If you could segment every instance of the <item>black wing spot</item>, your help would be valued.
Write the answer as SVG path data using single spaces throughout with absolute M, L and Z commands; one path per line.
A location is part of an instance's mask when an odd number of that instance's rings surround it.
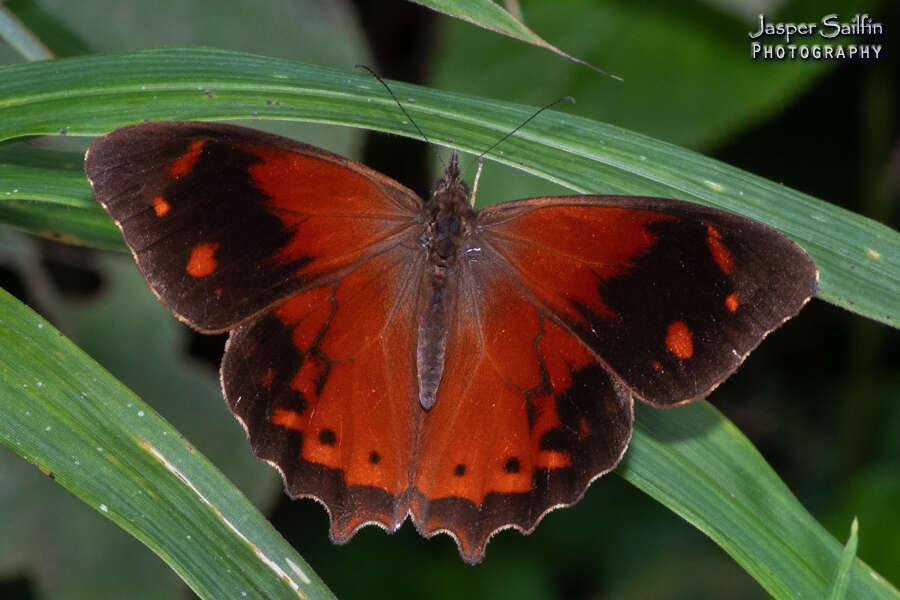
M 520 460 L 516 457 L 510 457 L 506 462 L 504 466 L 504 471 L 507 473 L 519 473 L 520 469 Z
M 322 429 L 319 433 L 319 442 L 324 445 L 333 446 L 336 444 L 336 435 L 334 431 L 329 429 Z

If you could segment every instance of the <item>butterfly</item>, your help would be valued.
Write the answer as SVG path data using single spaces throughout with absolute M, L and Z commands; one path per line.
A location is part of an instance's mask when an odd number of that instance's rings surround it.
M 220 372 L 227 404 L 246 429 L 253 454 L 279 468 L 288 495 L 319 500 L 330 514 L 332 540 L 343 544 L 367 523 L 394 531 L 409 517 L 423 536 L 449 533 L 466 562 L 480 562 L 490 536 L 507 527 L 530 533 L 549 510 L 577 502 L 594 479 L 616 467 L 629 444 L 633 425 L 633 397 L 657 407 L 672 407 L 706 395 L 731 374 L 769 332 L 797 313 L 817 290 L 817 267 L 797 244 L 763 224 L 722 211 L 671 199 L 631 196 L 577 195 L 515 200 L 474 211 L 454 153 L 427 200 L 389 178 L 347 158 L 283 137 L 226 124 L 163 122 L 123 127 L 97 140 L 87 151 L 85 168 L 96 197 L 119 226 L 146 282 L 178 318 L 203 333 L 230 332 Z

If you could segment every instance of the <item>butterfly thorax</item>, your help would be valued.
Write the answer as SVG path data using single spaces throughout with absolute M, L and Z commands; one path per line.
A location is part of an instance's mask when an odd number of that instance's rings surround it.
M 444 174 L 433 187 L 430 198 L 425 206 L 426 226 L 419 243 L 426 249 L 429 269 L 435 274 L 446 275 L 456 264 L 465 244 L 465 240 L 471 233 L 475 218 L 475 211 L 469 206 L 469 190 L 465 182 L 460 179 L 457 154 L 453 152 Z
M 424 283 L 419 301 L 419 314 L 417 349 L 417 366 L 419 402 L 426 411 L 434 404 L 443 372 L 448 331 L 449 298 L 448 289 L 453 283 L 460 257 L 464 253 L 467 240 L 474 230 L 475 212 L 469 204 L 469 193 L 467 185 L 460 178 L 457 155 L 454 151 L 444 174 L 433 187 L 431 195 L 425 206 L 426 224 L 420 242 L 426 253 L 426 267 Z

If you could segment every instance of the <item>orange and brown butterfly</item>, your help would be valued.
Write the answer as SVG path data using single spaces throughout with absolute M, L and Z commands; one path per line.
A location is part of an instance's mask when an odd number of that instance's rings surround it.
M 704 396 L 730 375 L 771 330 L 798 312 L 817 289 L 817 269 L 801 247 L 766 225 L 718 210 L 671 199 L 591 195 L 531 198 L 473 210 L 454 153 L 427 201 L 383 174 L 325 150 L 259 131 L 224 124 L 164 122 L 123 127 L 97 140 L 86 154 L 86 172 L 96 196 L 121 229 L 147 283 L 176 316 L 201 332 L 230 332 L 220 375 L 228 405 L 246 428 L 253 453 L 281 470 L 288 495 L 319 499 L 331 516 L 331 539 L 342 544 L 367 523 L 395 531 L 408 516 L 423 535 L 450 533 L 467 563 L 482 560 L 489 537 L 505 527 L 530 533 L 549 510 L 578 502 L 592 480 L 616 467 L 628 446 L 633 427 L 633 397 L 657 407 L 674 406 Z

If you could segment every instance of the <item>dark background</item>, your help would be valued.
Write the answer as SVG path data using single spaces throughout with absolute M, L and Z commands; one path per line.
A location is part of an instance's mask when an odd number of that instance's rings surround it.
M 900 205 L 900 74 L 893 32 L 900 22 L 897 2 L 783 2 L 778 10 L 729 1 L 657 2 L 523 1 L 526 24 L 554 45 L 625 78 L 619 83 L 547 52 L 403 2 L 141 2 L 82 0 L 73 14 L 70 1 L 7 2 L 52 40 L 60 55 L 167 45 L 211 45 L 289 57 L 348 70 L 363 61 L 386 77 L 534 105 L 572 94 L 579 104 L 560 108 L 683 145 L 895 227 Z M 198 336 L 175 322 L 144 287 L 128 258 L 60 245 L 0 230 L 2 244 L 19 250 L 0 252 L 0 284 L 38 310 L 170 420 L 257 503 L 339 597 L 696 598 L 761 598 L 766 593 L 708 538 L 615 475 L 598 479 L 578 506 L 551 513 L 531 536 L 502 532 L 492 541 L 484 564 L 464 566 L 448 536 L 423 541 L 408 524 L 391 537 L 375 527 L 363 529 L 350 544 L 336 548 L 327 539 L 327 514 L 316 502 L 287 500 L 270 468 L 250 460 L 243 434 L 227 412 L 214 380 L 224 337 Z M 751 440 L 812 514 L 839 539 L 846 539 L 853 515 L 860 517 L 859 556 L 893 583 L 900 581 L 900 340 L 897 331 L 816 300 L 752 354 L 743 368 L 709 397 Z M 166 597 L 189 594 L 158 558 L 11 454 L 0 452 L 0 507 L 4 527 L 18 506 L 30 506 L 10 532 L 0 532 L 0 598 Z M 883 59 L 875 63 L 763 63 L 750 60 L 748 34 L 760 9 L 773 20 L 815 21 L 833 11 L 848 20 L 857 12 L 868 12 L 885 26 Z M 336 128 L 291 125 L 279 131 L 351 156 L 425 194 L 433 176 L 433 151 L 420 142 Z M 480 194 L 500 194 L 504 200 L 562 189 L 489 163 Z M 143 356 L 159 356 L 160 369 L 150 373 L 128 358 L 144 335 Z M 21 60 L 1 47 L 0 61 Z

